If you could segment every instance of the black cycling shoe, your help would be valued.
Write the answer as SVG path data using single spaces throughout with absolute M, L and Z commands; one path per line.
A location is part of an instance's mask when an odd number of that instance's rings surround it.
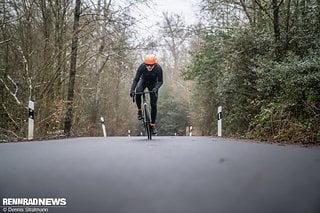
M 157 135 L 157 130 L 155 126 L 151 126 L 152 130 L 152 134 L 155 135 Z
M 142 111 L 140 110 L 138 110 L 138 120 L 142 120 L 143 119 L 142 115 Z

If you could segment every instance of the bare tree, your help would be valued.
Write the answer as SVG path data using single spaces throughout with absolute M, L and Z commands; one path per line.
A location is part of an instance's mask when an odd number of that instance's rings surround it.
M 0 1 L 0 97 L 0 136 L 5 138 L 16 137 L 23 138 L 26 134 L 26 106 L 29 98 L 35 100 L 35 137 L 47 137 L 54 132 L 63 128 L 68 135 L 72 133 L 88 134 L 88 123 L 92 122 L 95 129 L 93 134 L 97 134 L 98 115 L 107 115 L 118 123 L 125 124 L 128 119 L 128 110 L 127 106 L 129 101 L 127 97 L 128 77 L 133 66 L 135 52 L 129 41 L 132 37 L 132 25 L 134 20 L 129 14 L 131 8 L 145 0 L 135 0 L 120 5 L 117 1 L 111 5 L 111 0 L 99 0 L 99 10 L 92 10 L 97 2 L 93 1 L 81 1 L 81 18 L 80 14 L 80 1 L 75 1 L 75 12 L 71 7 L 72 0 L 48 0 L 44 1 L 32 0 L 16 1 L 12 0 Z M 112 125 L 114 134 L 122 133 L 125 126 Z M 74 12 L 74 22 L 72 22 L 72 12 Z M 74 131 L 76 125 L 78 131 Z
M 169 52 L 169 55 L 172 57 L 173 61 L 173 66 L 171 70 L 171 77 L 175 79 L 178 75 L 179 73 L 175 72 L 179 69 L 179 65 L 184 62 L 183 61 L 187 54 L 186 48 L 187 46 L 187 41 L 190 37 L 191 36 L 190 29 L 185 23 L 181 16 L 177 14 L 173 14 L 169 15 L 168 13 L 163 13 L 164 22 L 163 23 L 161 31 L 162 39 L 164 42 L 164 46 L 168 48 Z
M 71 54 L 70 67 L 69 78 L 69 82 L 67 98 L 67 110 L 65 118 L 65 125 L 64 130 L 66 135 L 69 136 L 71 131 L 73 116 L 73 111 L 74 91 L 75 87 L 76 69 L 77 58 L 78 40 L 79 28 L 80 16 L 81 12 L 80 10 L 81 2 L 80 0 L 76 0 L 76 2 L 74 14 L 73 35 L 72 39 Z

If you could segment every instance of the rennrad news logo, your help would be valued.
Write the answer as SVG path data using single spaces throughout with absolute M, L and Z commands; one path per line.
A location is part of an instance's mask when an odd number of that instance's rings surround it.
M 66 198 L 2 198 L 2 206 L 44 206 L 48 207 L 53 206 L 66 206 L 67 204 L 67 202 Z
M 50 207 L 51 208 L 62 208 L 66 207 L 67 203 L 67 199 L 65 198 L 2 198 L 2 204 L 0 209 L 0 213 L 5 213 L 12 212 L 10 213 L 21 212 L 49 212 Z

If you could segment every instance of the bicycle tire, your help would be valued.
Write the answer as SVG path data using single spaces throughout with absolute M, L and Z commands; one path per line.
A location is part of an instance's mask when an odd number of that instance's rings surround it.
M 150 125 L 151 123 L 150 116 L 146 105 L 144 108 L 145 113 L 144 111 L 145 115 L 145 129 L 147 133 L 147 136 L 149 140 L 152 140 L 152 130 Z

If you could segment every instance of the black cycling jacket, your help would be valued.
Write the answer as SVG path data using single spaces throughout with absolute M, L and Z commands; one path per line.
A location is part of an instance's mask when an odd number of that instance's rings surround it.
M 134 79 L 131 87 L 131 91 L 134 91 L 140 79 L 144 81 L 142 82 L 149 87 L 158 89 L 162 86 L 163 82 L 163 74 L 161 66 L 157 63 L 156 63 L 154 68 L 150 71 L 147 70 L 146 65 L 145 63 L 142 63 L 138 68 Z

